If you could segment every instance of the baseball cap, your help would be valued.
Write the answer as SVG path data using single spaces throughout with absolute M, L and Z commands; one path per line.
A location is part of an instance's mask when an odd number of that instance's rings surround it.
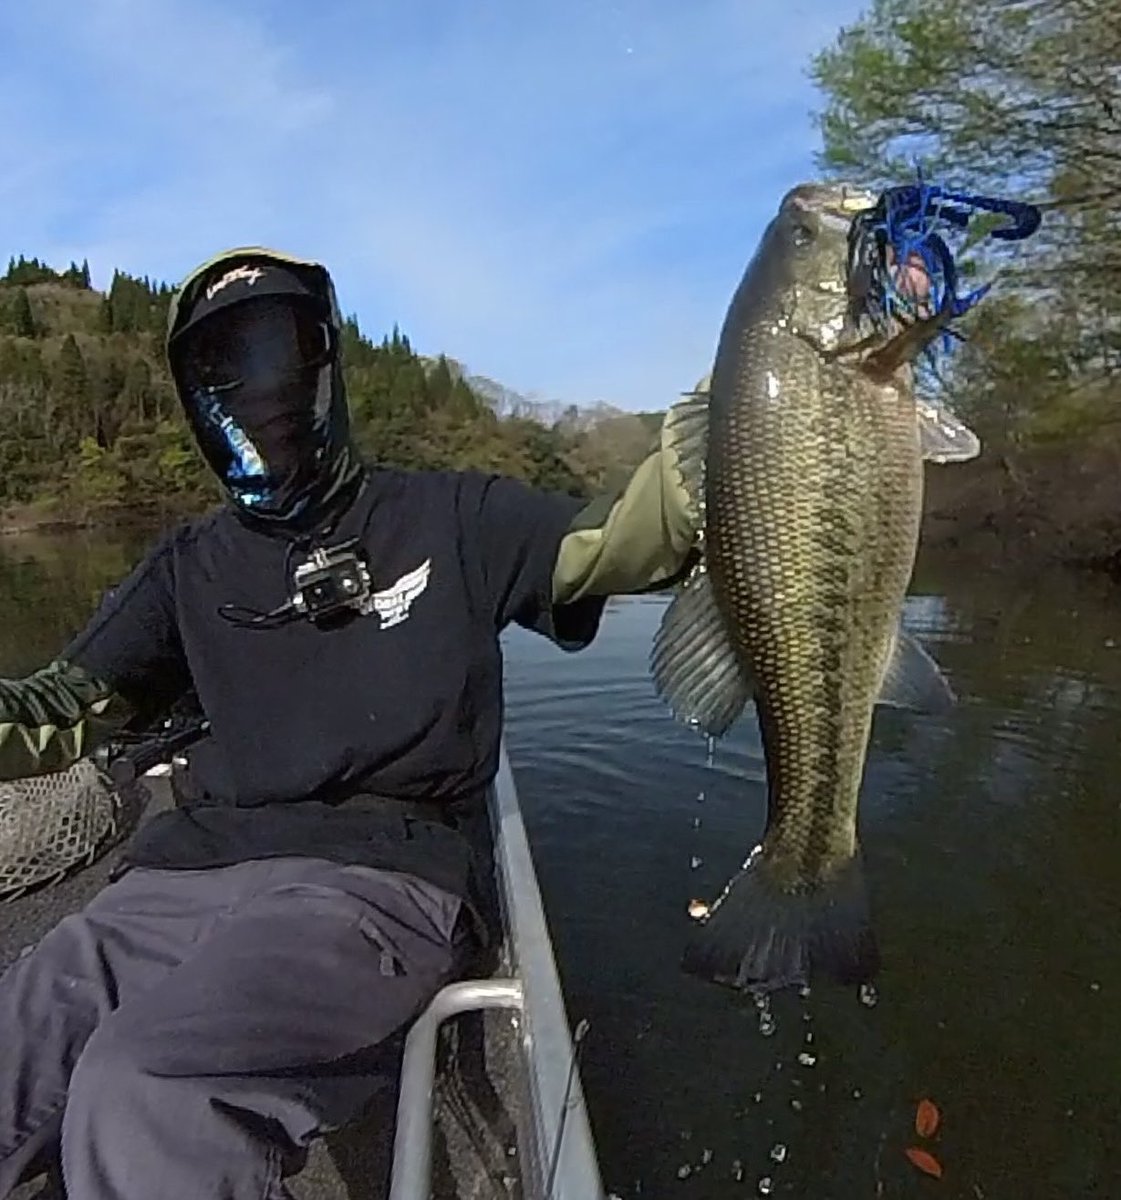
M 312 302 L 322 309 L 326 304 L 322 292 L 310 284 L 299 271 L 274 261 L 248 257 L 243 260 L 227 260 L 217 265 L 211 272 L 194 282 L 191 296 L 183 306 L 187 311 L 178 323 L 172 340 L 177 340 L 192 327 L 221 310 L 251 299 L 266 297 L 292 297 Z

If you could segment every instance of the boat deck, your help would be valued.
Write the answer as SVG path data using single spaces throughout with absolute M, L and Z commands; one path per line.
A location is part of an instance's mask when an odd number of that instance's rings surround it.
M 524 1200 L 602 1200 L 604 1195 L 550 940 L 513 778 L 505 752 L 491 797 L 496 879 L 506 937 L 493 974 L 446 988 L 405 1036 L 387 1048 L 387 1084 L 355 1123 L 312 1144 L 305 1167 L 287 1182 L 296 1200 L 484 1200 L 502 1196 Z M 96 862 L 59 883 L 0 906 L 0 970 L 104 886 L 122 851 L 119 842 Z M 129 828 L 172 802 L 167 778 L 149 775 L 124 823 Z M 14 1200 L 63 1200 L 54 1163 L 13 1192 Z

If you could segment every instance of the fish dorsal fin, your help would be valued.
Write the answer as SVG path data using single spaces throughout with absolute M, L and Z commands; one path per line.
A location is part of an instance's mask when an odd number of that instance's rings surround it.
M 711 374 L 699 382 L 696 389 L 671 406 L 665 417 L 662 432 L 662 448 L 671 455 L 681 479 L 691 510 L 690 515 L 698 529 L 704 524 L 705 466 L 708 443 L 709 415 L 709 386 Z
M 753 685 L 730 642 L 723 619 L 716 604 L 710 575 L 702 562 L 694 568 L 667 609 L 654 639 L 651 666 L 656 689 L 678 719 L 714 737 L 723 735 L 740 714 L 753 690 Z
M 935 661 L 915 640 L 901 628 L 897 632 L 877 703 L 925 712 L 944 712 L 956 702 L 955 694 Z
M 982 446 L 977 435 L 946 407 L 933 405 L 916 398 L 916 413 L 919 427 L 922 456 L 924 460 L 940 464 L 967 461 L 978 456 Z

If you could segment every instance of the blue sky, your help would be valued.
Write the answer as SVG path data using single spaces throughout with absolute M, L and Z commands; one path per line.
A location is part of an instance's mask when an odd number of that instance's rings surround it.
M 397 321 L 423 354 L 442 351 L 523 394 L 565 401 L 660 409 L 707 370 L 728 300 L 767 220 L 787 187 L 813 174 L 815 95 L 805 74 L 810 55 L 860 14 L 861 0 L 240 0 L 38 0 L 0 6 L 0 156 L 0 254 L 38 255 L 57 265 L 88 257 L 96 286 L 106 286 L 114 266 L 174 282 L 201 259 L 232 244 L 262 243 L 324 260 L 334 274 L 343 307 L 377 338 Z

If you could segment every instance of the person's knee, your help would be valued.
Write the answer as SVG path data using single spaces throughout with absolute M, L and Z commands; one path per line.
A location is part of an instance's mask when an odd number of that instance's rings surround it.
M 129 1037 L 127 1032 L 103 1026 L 94 1032 L 79 1055 L 71 1077 L 66 1106 L 66 1124 L 72 1124 L 74 1120 L 95 1117 L 100 1121 L 111 1120 L 149 1102 L 155 1079 L 147 1065 L 140 1041 Z

